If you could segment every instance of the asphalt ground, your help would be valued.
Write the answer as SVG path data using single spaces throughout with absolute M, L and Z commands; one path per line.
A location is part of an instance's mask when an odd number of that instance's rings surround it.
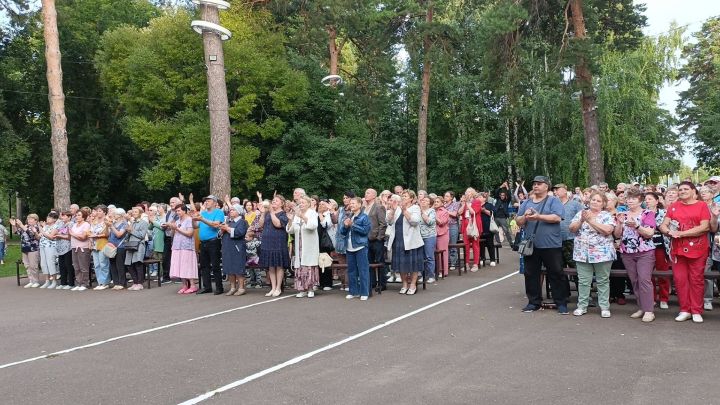
M 265 290 L 250 290 L 244 297 L 177 295 L 178 284 L 137 292 L 97 291 L 75 292 L 18 288 L 13 278 L 0 279 L 0 402 L 4 404 L 176 404 L 180 403 L 257 404 L 393 403 L 408 404 L 548 404 L 607 403 L 630 404 L 670 403 L 709 404 L 720 402 L 718 333 L 720 329 L 720 309 L 706 314 L 704 324 L 673 322 L 678 307 L 657 311 L 657 321 L 646 324 L 628 317 L 636 309 L 631 298 L 626 306 L 611 305 L 611 319 L 601 319 L 595 307 L 585 317 L 562 316 L 549 309 L 526 315 L 519 310 L 526 304 L 522 275 L 515 275 L 517 255 L 503 248 L 501 265 L 460 276 L 455 273 L 413 296 L 400 296 L 397 284 L 366 302 L 345 299 L 341 290 L 318 294 L 312 299 L 297 299 L 288 292 L 277 300 L 264 297 Z

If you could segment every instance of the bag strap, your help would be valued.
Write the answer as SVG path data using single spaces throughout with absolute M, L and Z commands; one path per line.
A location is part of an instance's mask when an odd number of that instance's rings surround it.
M 538 211 L 538 215 L 541 215 L 547 202 L 549 198 L 547 195 L 543 201 L 543 205 L 542 203 L 539 213 Z M 537 231 L 537 229 L 539 225 L 539 221 L 536 221 L 535 226 L 533 232 L 528 239 L 534 239 L 534 237 Z

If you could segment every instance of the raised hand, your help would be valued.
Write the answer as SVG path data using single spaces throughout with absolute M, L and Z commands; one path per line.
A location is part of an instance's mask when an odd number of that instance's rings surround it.
M 183 194 L 182 193 L 178 193 L 178 198 L 182 201 L 180 202 L 185 202 L 185 198 Z

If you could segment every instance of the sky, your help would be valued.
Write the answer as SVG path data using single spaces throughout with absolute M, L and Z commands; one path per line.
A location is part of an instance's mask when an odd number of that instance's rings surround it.
M 687 26 L 685 35 L 690 38 L 693 33 L 701 29 L 703 21 L 712 16 L 720 15 L 720 0 L 635 0 L 634 4 L 645 4 L 647 8 L 646 13 L 648 26 L 643 30 L 646 35 L 652 36 L 667 32 L 673 20 L 680 26 Z M 671 85 L 667 85 L 660 91 L 660 102 L 663 107 L 674 113 L 680 91 L 687 89 L 688 84 L 685 80 Z M 692 168 L 696 166 L 697 162 L 695 156 L 686 151 L 682 159 L 684 164 Z

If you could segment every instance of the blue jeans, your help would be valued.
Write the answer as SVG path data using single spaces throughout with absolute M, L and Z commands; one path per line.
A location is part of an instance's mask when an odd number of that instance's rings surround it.
M 435 278 L 435 250 L 437 238 L 436 236 L 431 236 L 433 237 L 423 238 L 424 244 L 425 265 L 426 275 L 429 278 Z
M 99 285 L 106 285 L 110 283 L 109 261 L 108 257 L 104 255 L 102 251 L 92 250 L 92 256 L 94 269 L 97 281 Z
M 5 254 L 5 243 L 4 241 L 0 241 L 0 260 L 4 260 Z
M 355 252 L 346 251 L 347 265 L 347 274 L 349 289 L 349 294 L 355 296 L 369 296 L 369 271 L 368 248 L 366 246 L 360 250 Z
M 459 233 L 459 229 L 458 224 L 454 224 L 449 226 L 449 244 L 454 244 L 458 242 Z M 450 248 L 449 251 L 449 260 L 450 266 L 456 267 L 458 263 L 458 259 L 459 257 L 457 248 Z

